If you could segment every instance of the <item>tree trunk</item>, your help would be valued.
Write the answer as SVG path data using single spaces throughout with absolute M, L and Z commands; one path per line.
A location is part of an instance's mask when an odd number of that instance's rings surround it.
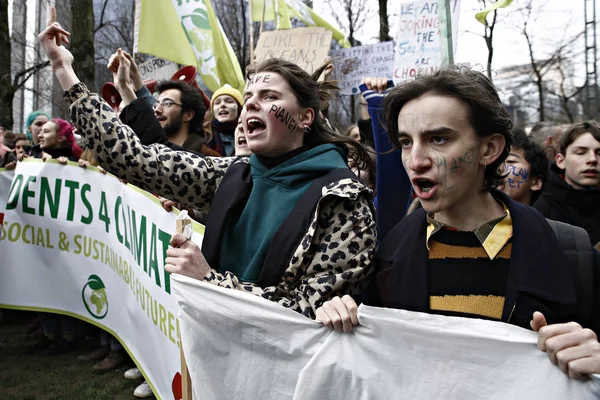
M 383 42 L 392 40 L 389 34 L 388 16 L 387 9 L 387 4 L 388 0 L 379 0 L 379 8 L 380 30 L 380 42 Z
M 497 18 L 497 10 L 494 10 L 493 15 L 492 24 L 488 28 L 489 34 L 485 37 L 488 50 L 487 69 L 487 74 L 489 79 L 492 80 L 492 64 L 494 52 L 493 45 L 493 35 L 496 22 Z
M 91 91 L 97 91 L 95 84 L 94 39 L 94 25 L 93 0 L 77 0 L 72 2 L 71 6 L 72 14 L 72 25 L 71 36 L 72 44 L 70 50 L 76 61 L 72 64 L 76 74 L 81 81 L 86 84 Z
M 537 78 L 536 85 L 537 83 L 539 102 L 539 121 L 545 121 L 544 100 L 543 85 L 542 76 L 537 75 Z
M 11 47 L 9 31 L 8 16 L 8 0 L 0 0 L 0 54 L 4 54 L 0 59 L 0 124 L 8 130 L 12 129 L 13 125 L 12 105 L 15 91 L 11 81 Z

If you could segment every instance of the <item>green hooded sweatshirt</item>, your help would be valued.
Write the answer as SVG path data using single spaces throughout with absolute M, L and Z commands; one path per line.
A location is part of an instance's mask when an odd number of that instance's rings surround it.
M 255 155 L 250 156 L 251 173 L 253 185 L 249 198 L 238 220 L 231 221 L 224 231 L 221 244 L 219 265 L 222 271 L 229 271 L 236 275 L 240 281 L 257 283 L 259 278 L 273 235 L 314 180 L 323 176 L 333 169 L 347 168 L 344 152 L 335 144 L 324 144 L 308 150 L 270 169 L 263 166 Z

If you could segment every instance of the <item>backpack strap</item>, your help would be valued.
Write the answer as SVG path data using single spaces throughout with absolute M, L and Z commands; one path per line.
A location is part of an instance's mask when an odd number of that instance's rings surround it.
M 261 272 L 258 283 L 262 287 L 274 286 L 279 283 L 295 251 L 308 230 L 325 186 L 343 179 L 350 179 L 359 180 L 349 168 L 339 168 L 332 170 L 322 177 L 315 180 L 300 198 L 295 206 L 273 235 Z M 304 250 L 308 251 L 309 243 L 303 243 Z
M 548 219 L 546 220 L 554 232 L 558 240 L 560 246 L 568 260 L 569 265 L 578 294 L 578 302 L 582 307 L 584 322 L 585 327 L 591 327 L 593 319 L 594 294 L 593 265 L 593 252 L 588 233 L 582 228 L 561 222 Z

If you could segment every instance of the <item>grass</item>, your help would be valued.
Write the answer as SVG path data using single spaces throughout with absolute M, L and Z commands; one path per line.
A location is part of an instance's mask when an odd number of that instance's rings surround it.
M 134 399 L 133 391 L 141 381 L 130 381 L 123 377 L 124 371 L 133 366 L 133 363 L 125 365 L 116 370 L 103 374 L 96 374 L 91 371 L 95 361 L 83 362 L 77 360 L 77 356 L 94 350 L 98 341 L 85 341 L 81 332 L 84 323 L 79 323 L 77 349 L 68 353 L 55 356 L 29 355 L 24 352 L 25 346 L 33 340 L 27 338 L 26 328 L 35 313 L 3 310 L 3 319 L 0 323 L 0 400 L 57 400 L 76 399 L 111 400 Z

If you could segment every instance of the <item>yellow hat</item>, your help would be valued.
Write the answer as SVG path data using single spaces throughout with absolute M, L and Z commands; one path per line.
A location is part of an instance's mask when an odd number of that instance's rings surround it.
M 225 85 L 214 92 L 212 96 L 210 105 L 212 110 L 214 105 L 214 101 L 220 96 L 224 95 L 228 95 L 235 99 L 240 106 L 244 104 L 242 93 L 228 84 Z

